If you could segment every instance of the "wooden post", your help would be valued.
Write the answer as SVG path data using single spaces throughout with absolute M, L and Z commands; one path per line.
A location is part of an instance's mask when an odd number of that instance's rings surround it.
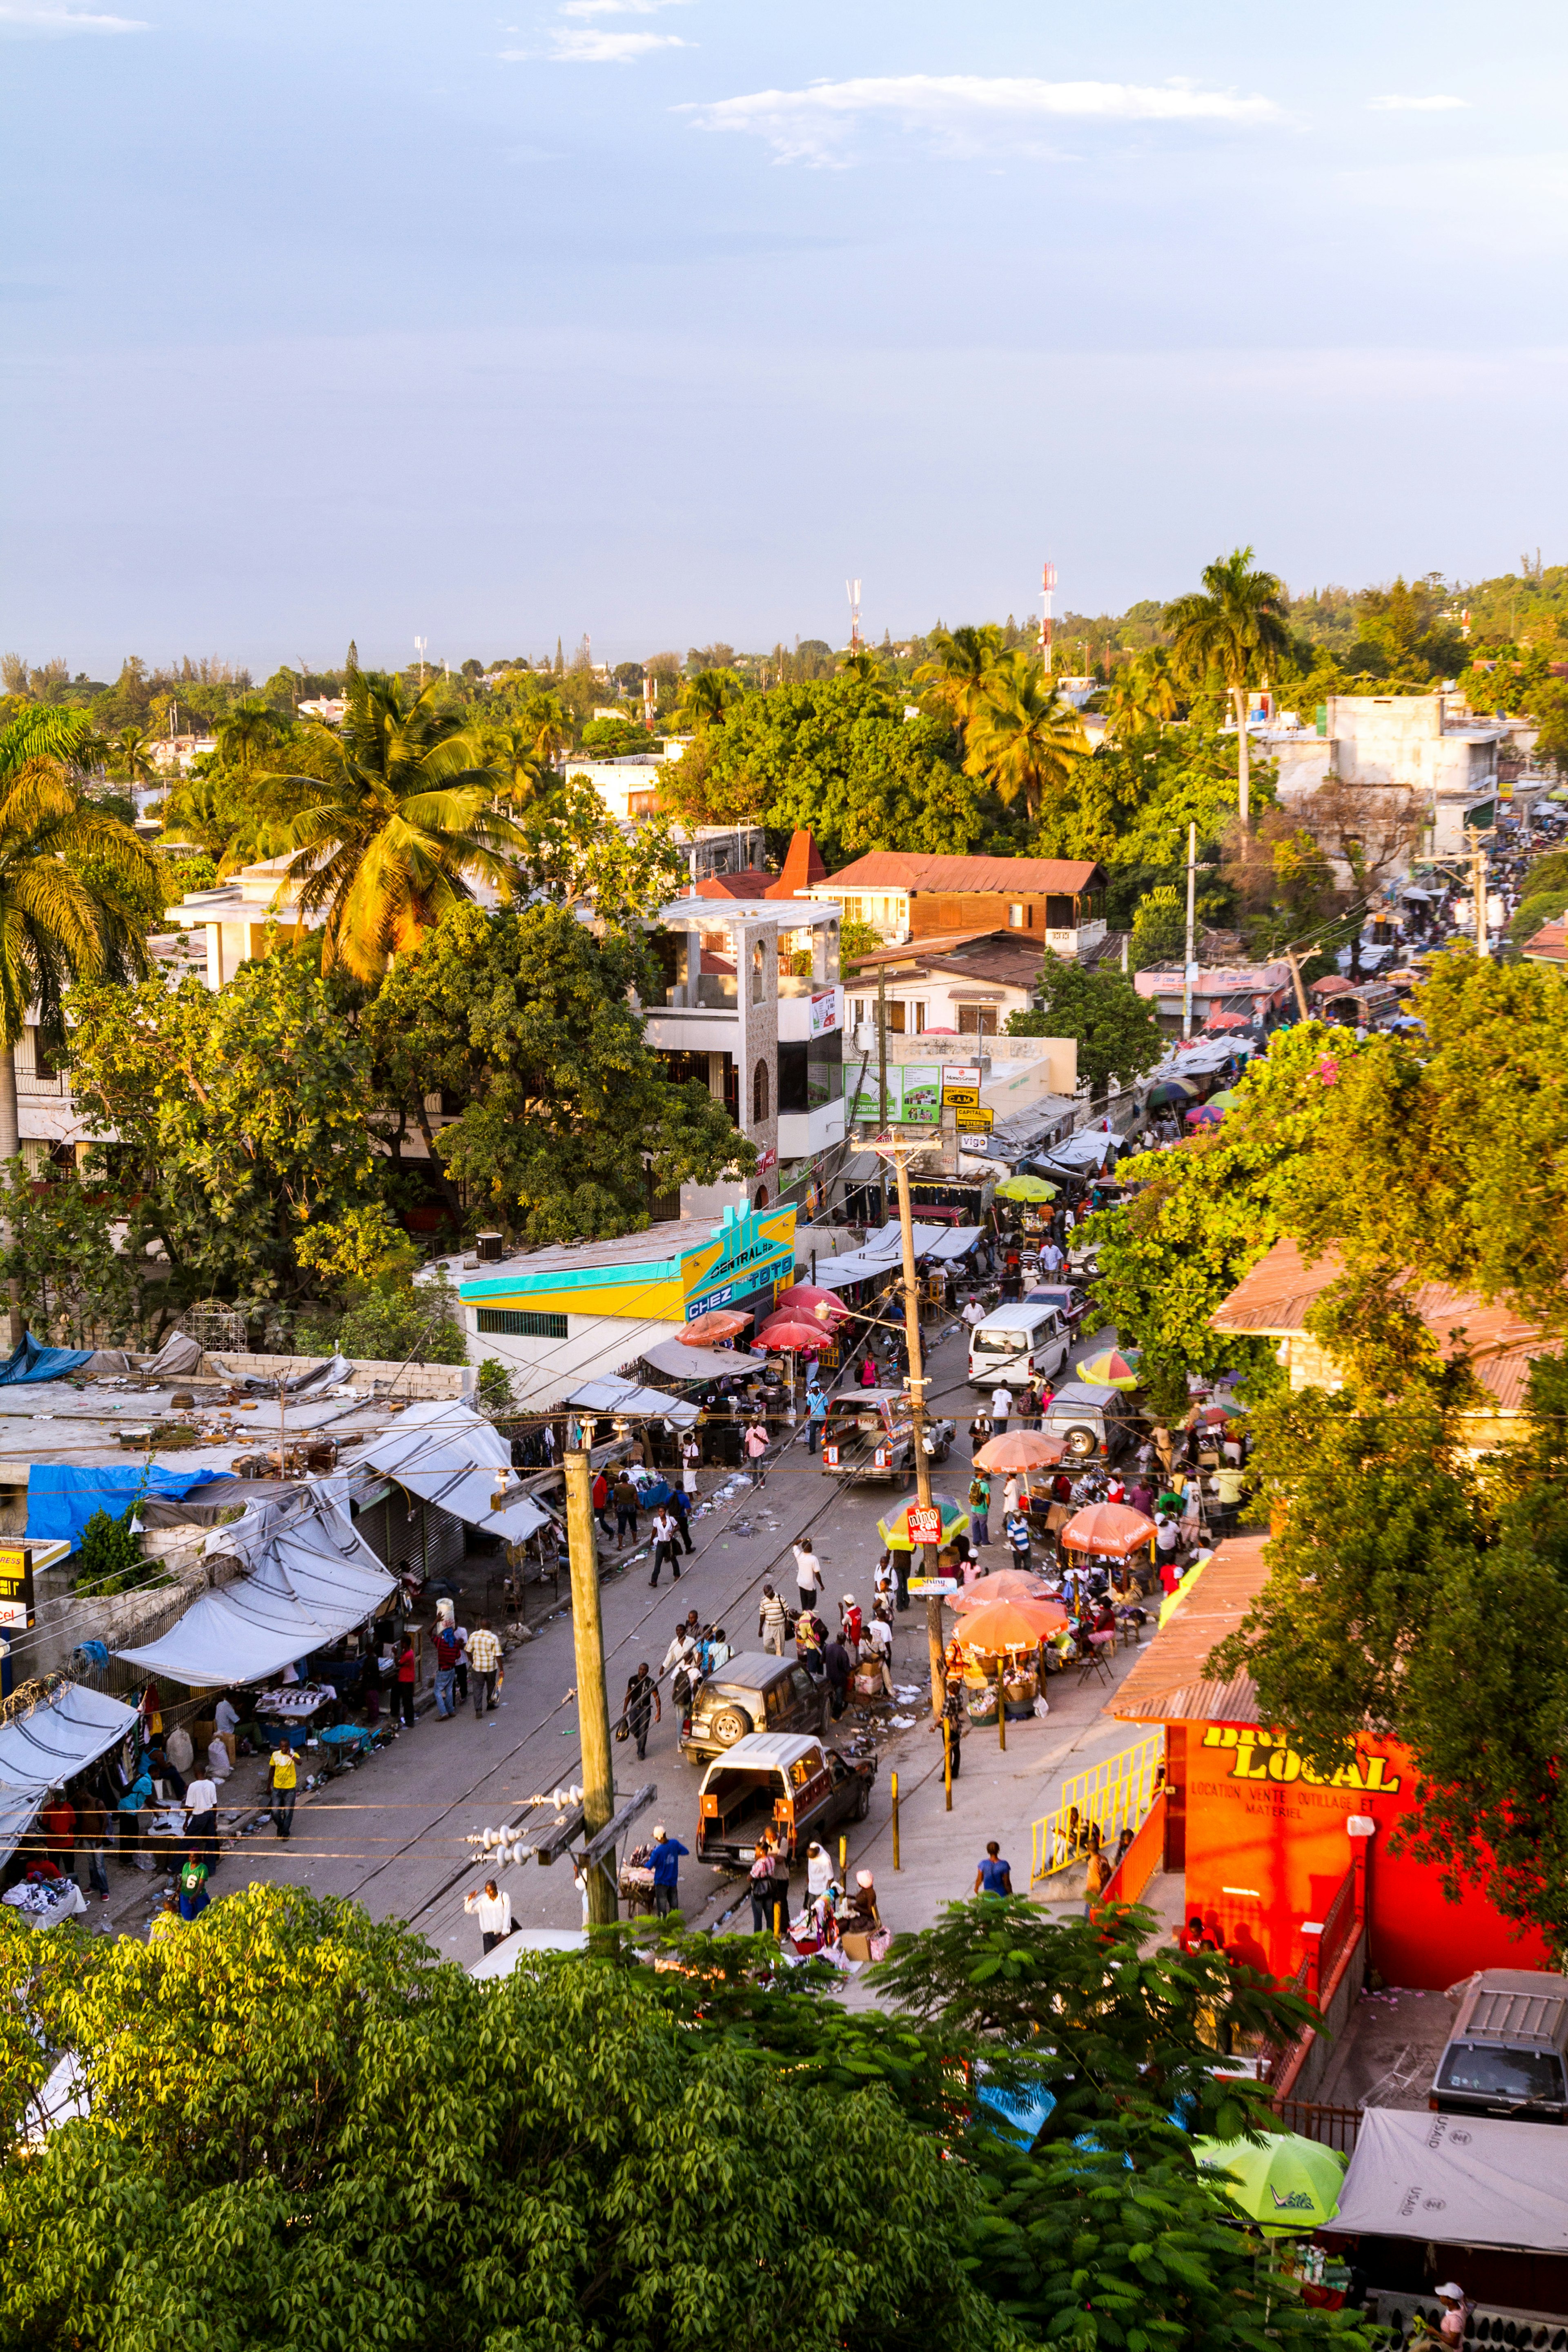
M 901 1870 L 899 1824 L 899 1801 L 898 1776 L 895 1769 L 891 1775 L 893 1865 L 895 1872 Z
M 950 1813 L 952 1808 L 952 1732 L 950 1724 L 945 1714 L 942 1725 L 944 1750 L 945 1810 Z
M 847 1879 L 847 1834 L 841 1833 L 839 1843 L 840 1849 L 839 1854 L 840 1865 L 839 1878 L 841 1886 L 844 1886 Z
M 1006 1751 L 1006 1710 L 1004 1676 L 1005 1664 L 998 1664 L 997 1687 L 998 1730 L 998 1742 L 1001 1751 Z
M 600 1590 L 593 1526 L 590 1459 L 587 1451 L 574 1448 L 564 1455 L 574 1646 L 581 1759 L 585 1837 L 591 1840 L 610 1820 L 614 1809 L 612 1755 L 603 1654 Z M 602 1860 L 588 1874 L 590 1927 L 614 1924 L 619 1914 L 612 1864 Z
M 902 1236 L 903 1286 L 912 1412 L 912 1432 L 918 1503 L 928 1508 L 932 1500 L 929 1460 L 925 1447 L 925 1416 L 924 1373 L 906 1144 L 901 1137 L 894 1144 Z M 945 1702 L 946 1687 L 941 1595 L 927 1592 L 925 1599 L 933 1715 L 940 1716 Z M 936 1576 L 940 1544 L 926 1548 L 925 1575 Z

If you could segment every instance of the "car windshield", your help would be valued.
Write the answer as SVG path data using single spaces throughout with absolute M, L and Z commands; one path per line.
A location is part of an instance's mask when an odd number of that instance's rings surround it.
M 857 1430 L 872 1433 L 881 1430 L 884 1423 L 881 1408 L 860 1409 L 852 1405 L 835 1409 L 830 1416 L 829 1428 L 831 1433 L 836 1434 L 845 1431 Z
M 1564 2096 L 1562 2064 L 1556 2053 L 1547 2051 L 1501 2047 L 1496 2043 L 1452 2043 L 1445 2055 L 1437 2081 L 1437 2089 L 1511 2102 L 1562 2102 Z

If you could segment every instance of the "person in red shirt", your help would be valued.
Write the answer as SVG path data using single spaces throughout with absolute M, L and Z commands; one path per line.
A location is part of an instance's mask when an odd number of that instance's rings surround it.
M 62 1790 L 51 1791 L 42 1812 L 40 1823 L 47 1853 L 62 1875 L 71 1875 L 77 1820 L 76 1811 Z
M 414 1704 L 417 1664 L 415 1649 L 412 1635 L 405 1633 L 396 1662 L 394 1684 L 394 1700 L 401 1710 L 402 1725 L 413 1728 L 414 1722 Z

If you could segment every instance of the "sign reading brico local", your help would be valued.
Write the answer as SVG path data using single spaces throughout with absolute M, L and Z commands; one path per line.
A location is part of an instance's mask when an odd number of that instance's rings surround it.
M 26 1543 L 0 1544 L 0 1630 L 10 1631 L 24 1630 L 33 1623 L 34 1590 L 31 1551 Z
M 1209 1725 L 1204 1733 L 1203 1748 L 1231 1751 L 1229 1779 L 1238 1781 L 1271 1782 L 1278 1785 L 1300 1782 L 1308 1786 L 1392 1794 L 1400 1790 L 1400 1779 L 1387 1757 L 1364 1753 L 1331 1774 L 1322 1774 L 1282 1739 L 1268 1733 L 1245 1727 Z

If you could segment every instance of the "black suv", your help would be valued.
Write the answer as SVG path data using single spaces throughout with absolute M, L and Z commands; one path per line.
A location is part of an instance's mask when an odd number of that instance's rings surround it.
M 823 1735 L 826 1718 L 826 1690 L 795 1660 L 760 1652 L 733 1656 L 698 1687 L 680 1743 L 683 1755 L 694 1761 L 710 1761 L 752 1733 Z

